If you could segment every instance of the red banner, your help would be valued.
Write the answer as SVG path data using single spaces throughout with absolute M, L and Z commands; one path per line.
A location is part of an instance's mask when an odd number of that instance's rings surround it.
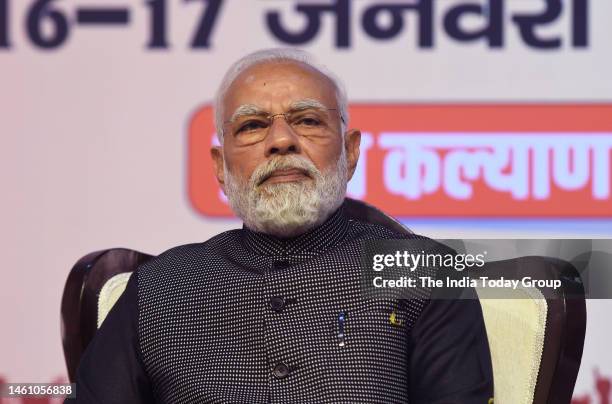
M 348 195 L 364 200 L 395 216 L 464 217 L 612 217 L 611 173 L 612 129 L 612 105 L 538 105 L 468 105 L 358 104 L 350 107 L 351 126 L 362 130 L 362 139 L 360 163 L 349 186 Z M 187 186 L 190 200 L 197 211 L 206 216 L 232 216 L 214 177 L 209 151 L 214 139 L 213 111 L 209 105 L 195 112 L 189 125 Z

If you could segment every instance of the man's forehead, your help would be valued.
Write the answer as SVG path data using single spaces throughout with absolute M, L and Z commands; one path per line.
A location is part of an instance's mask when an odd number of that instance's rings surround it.
M 260 62 L 248 67 L 238 74 L 233 84 L 241 85 L 254 83 L 258 80 L 278 80 L 286 78 L 295 78 L 295 76 L 299 76 L 309 80 L 321 81 L 321 84 L 329 85 L 333 86 L 333 83 L 321 72 L 315 68 L 305 63 L 291 60 L 283 61 L 273 60 Z
M 304 99 L 313 99 L 325 104 L 331 104 L 329 107 L 335 107 L 336 97 L 334 83 L 319 71 L 301 62 L 286 62 L 265 62 L 249 67 L 239 74 L 227 91 L 223 101 L 226 106 L 226 113 L 244 104 L 250 104 L 257 105 L 265 109 L 270 107 L 274 104 L 282 103 L 284 108 L 288 108 L 291 104 Z

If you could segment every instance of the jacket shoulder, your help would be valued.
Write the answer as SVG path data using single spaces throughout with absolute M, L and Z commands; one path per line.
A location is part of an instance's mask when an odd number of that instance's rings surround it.
M 235 229 L 220 233 L 203 242 L 197 242 L 180 245 L 169 248 L 157 256 L 142 264 L 137 268 L 138 276 L 141 277 L 154 272 L 173 272 L 177 270 L 182 270 L 191 266 L 196 265 L 206 259 L 214 256 L 215 254 L 220 255 L 226 245 L 235 243 L 239 240 L 240 234 L 240 229 Z
M 350 219 L 353 231 L 358 238 L 371 239 L 422 239 L 427 240 L 427 237 L 411 232 L 406 228 L 406 232 L 400 232 L 380 224 L 366 222 L 355 219 Z
M 353 235 L 354 239 L 362 241 L 402 240 L 406 240 L 408 244 L 414 248 L 418 247 L 418 250 L 423 250 L 430 253 L 451 254 L 456 254 L 455 250 L 441 242 L 426 236 L 408 231 L 404 232 L 399 232 L 379 224 L 369 223 L 351 219 L 353 222 Z

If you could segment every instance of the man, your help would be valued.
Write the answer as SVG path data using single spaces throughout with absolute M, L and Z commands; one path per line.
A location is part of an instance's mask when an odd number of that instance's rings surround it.
M 360 131 L 348 128 L 347 98 L 338 81 L 305 53 L 293 50 L 267 50 L 248 55 L 232 66 L 222 82 L 215 102 L 216 124 L 221 147 L 211 149 L 217 178 L 235 212 L 244 222 L 244 228 L 220 234 L 205 242 L 174 247 L 138 269 L 82 358 L 77 377 L 77 401 L 85 403 L 195 402 L 203 403 L 486 403 L 492 395 L 492 372 L 482 314 L 477 300 L 414 299 L 403 301 L 367 299 L 360 294 L 360 251 L 363 240 L 395 239 L 408 237 L 381 226 L 349 218 L 343 205 L 347 182 L 354 172 L 359 155 Z

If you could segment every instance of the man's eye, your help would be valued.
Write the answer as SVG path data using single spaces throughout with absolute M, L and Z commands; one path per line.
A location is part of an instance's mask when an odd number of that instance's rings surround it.
M 248 121 L 240 126 L 237 132 L 250 132 L 265 128 L 267 126 L 265 122 L 257 121 Z
M 312 127 L 320 126 L 322 121 L 318 119 L 313 117 L 302 117 L 304 118 L 299 118 L 296 122 L 297 125 Z

